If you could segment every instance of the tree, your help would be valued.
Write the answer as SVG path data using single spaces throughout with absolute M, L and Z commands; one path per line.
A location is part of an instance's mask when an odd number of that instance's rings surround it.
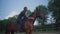
M 29 9 L 26 14 L 27 18 L 30 14 L 31 16 L 31 12 L 32 13 Z
M 6 19 L 2 20 L 0 20 L 0 30 L 1 32 L 4 31 L 8 22 L 8 20 Z
M 59 26 L 60 22 L 60 0 L 50 0 L 48 4 L 48 9 L 53 12 L 53 16 L 54 16 L 56 20 L 55 25 L 56 29 L 59 29 L 60 25 Z

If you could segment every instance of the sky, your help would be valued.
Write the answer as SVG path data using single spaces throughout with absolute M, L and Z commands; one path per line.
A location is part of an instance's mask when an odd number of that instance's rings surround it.
M 27 6 L 29 8 L 27 9 L 33 11 L 34 10 L 36 6 L 40 5 L 44 5 L 47 6 L 48 4 L 48 0 L 0 0 L 0 20 L 4 19 L 8 19 L 9 17 L 13 17 L 14 15 L 18 15 L 23 9 L 23 7 Z

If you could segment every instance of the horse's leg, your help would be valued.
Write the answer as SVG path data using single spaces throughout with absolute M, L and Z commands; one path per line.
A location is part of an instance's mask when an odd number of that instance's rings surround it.
M 26 30 L 26 34 L 29 34 L 29 30 Z
M 26 34 L 32 34 L 32 29 L 28 29 L 27 31 L 26 29 Z
M 6 30 L 5 34 L 10 34 L 10 31 L 8 30 Z
M 7 31 L 5 34 L 9 34 L 11 33 Z
M 25 28 L 26 34 L 32 34 L 33 26 L 30 22 L 26 22 L 24 26 Z
M 7 32 L 7 34 L 10 34 L 10 32 Z
M 11 31 L 11 34 L 14 34 L 14 31 Z
M 33 26 L 32 24 L 30 27 L 29 34 L 32 34 Z
M 32 30 L 31 31 L 30 29 L 29 34 L 32 34 Z
M 32 31 L 28 30 L 27 32 L 26 30 L 26 34 L 32 34 Z

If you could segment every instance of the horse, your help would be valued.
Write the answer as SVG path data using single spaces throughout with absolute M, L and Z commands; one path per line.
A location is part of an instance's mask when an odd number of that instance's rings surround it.
M 29 16 L 27 17 L 32 17 L 34 19 L 26 19 L 23 23 L 22 27 L 18 27 L 17 28 L 16 23 L 12 22 L 7 26 L 6 30 L 6 34 L 10 34 L 11 31 L 11 34 L 15 34 L 13 33 L 21 30 L 22 30 L 27 34 L 32 34 L 33 29 L 34 25 L 33 25 L 36 19 L 36 18 L 40 18 L 44 20 L 45 20 L 45 15 L 44 17 L 43 13 L 40 12 L 39 9 L 37 9 Z

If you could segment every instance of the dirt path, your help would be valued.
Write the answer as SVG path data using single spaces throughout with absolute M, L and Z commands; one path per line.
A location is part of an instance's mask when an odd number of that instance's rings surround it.
M 34 32 L 31 34 L 60 34 L 60 32 Z M 16 33 L 19 34 L 26 34 L 24 33 Z M 1 34 L 6 34 L 4 33 L 0 33 Z M 16 34 L 15 32 L 14 34 Z
M 60 32 L 34 32 L 31 34 L 60 34 Z M 17 33 L 20 34 L 26 34 L 24 33 Z M 16 33 L 15 32 L 15 34 L 16 34 Z

